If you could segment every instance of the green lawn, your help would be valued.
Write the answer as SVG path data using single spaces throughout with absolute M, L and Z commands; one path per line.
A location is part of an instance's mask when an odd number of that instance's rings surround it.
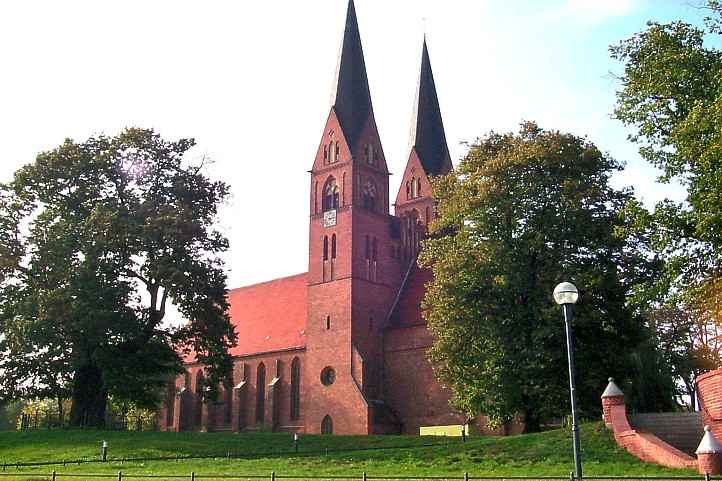
M 1 480 L 42 480 L 41 473 L 49 473 L 54 469 L 59 473 L 101 473 L 190 475 L 192 471 L 200 476 L 213 474 L 268 475 L 273 471 L 280 475 L 344 475 L 361 477 L 363 471 L 369 476 L 390 475 L 438 475 L 503 476 L 519 475 L 540 476 L 567 476 L 573 468 L 570 433 L 566 430 L 557 430 L 536 434 L 505 437 L 471 437 L 463 445 L 459 438 L 403 436 L 301 436 L 301 455 L 291 455 L 292 435 L 282 434 L 176 433 L 139 433 L 84 430 L 69 431 L 0 432 L 0 465 L 21 462 L 98 458 L 102 439 L 109 442 L 109 458 L 168 456 L 219 455 L 216 459 L 181 459 L 177 461 L 117 461 L 50 467 L 46 466 L 16 469 L 14 465 L 6 467 L 6 474 L 18 474 Z M 695 474 L 688 470 L 673 470 L 641 462 L 616 446 L 609 432 L 599 423 L 587 423 L 582 426 L 582 444 L 585 475 L 677 476 Z M 225 459 L 228 452 L 250 456 L 244 459 Z M 348 452 L 333 452 L 350 448 L 377 448 Z

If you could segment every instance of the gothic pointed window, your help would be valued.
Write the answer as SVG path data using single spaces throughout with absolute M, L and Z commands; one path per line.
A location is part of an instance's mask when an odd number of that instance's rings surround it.
M 374 236 L 372 244 L 372 260 L 377 261 L 378 251 L 378 243 L 376 238 Z
M 323 260 L 326 261 L 328 260 L 328 236 L 324 236 L 323 243 Z
M 410 184 L 407 180 L 406 185 L 406 198 L 407 200 L 410 199 Z
M 364 208 L 371 211 L 375 211 L 376 203 L 376 197 L 377 191 L 375 183 L 368 179 L 364 185 L 362 196 L 362 200 Z
M 368 235 L 366 235 L 365 240 L 365 259 L 369 260 L 370 258 L 370 239 Z
M 331 417 L 327 414 L 323 419 L 321 425 L 321 434 L 325 435 L 329 435 L 333 434 L 333 423 Z
M 300 361 L 298 357 L 295 357 L 291 364 L 291 381 L 290 404 L 290 420 L 298 420 L 300 416 Z
M 323 158 L 323 162 L 324 164 L 328 164 L 329 160 L 329 147 L 328 145 L 324 145 Z
M 260 424 L 264 423 L 265 413 L 265 365 L 262 363 L 260 363 L 257 369 L 256 390 L 256 422 Z
M 337 140 L 335 143 L 334 141 L 333 155 L 334 153 L 332 162 L 337 162 L 339 159 L 339 145 Z
M 331 246 L 331 257 L 332 259 L 336 259 L 336 244 L 337 246 L 336 238 L 336 234 L 334 234 L 332 235 Z
M 323 212 L 327 211 L 337 209 L 339 205 L 339 190 L 334 177 L 330 177 L 326 182 L 323 189 Z
M 412 177 L 411 182 L 411 198 L 416 198 L 417 196 L 417 186 L 416 179 Z
M 373 164 L 376 165 L 378 164 L 379 158 L 379 152 L 378 148 L 374 147 L 373 148 Z
M 421 196 L 421 183 L 420 179 L 417 179 L 417 188 L 416 190 L 417 196 Z

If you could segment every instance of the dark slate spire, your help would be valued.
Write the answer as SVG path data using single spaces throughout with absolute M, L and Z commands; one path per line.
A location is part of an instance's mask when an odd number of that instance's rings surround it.
M 411 137 L 411 145 L 415 148 L 427 175 L 443 175 L 452 170 L 452 165 L 446 139 L 434 80 L 425 37 L 424 38 L 421 67 L 416 99 L 412 120 Z
M 353 0 L 349 0 L 346 19 L 344 36 L 338 63 L 332 99 L 332 104 L 348 142 L 352 148 L 372 111 L 372 106 L 366 70 L 356 15 Z

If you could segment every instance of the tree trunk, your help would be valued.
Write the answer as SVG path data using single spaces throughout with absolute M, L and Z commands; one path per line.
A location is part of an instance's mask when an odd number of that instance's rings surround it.
M 74 376 L 72 398 L 72 403 L 70 413 L 70 425 L 74 427 L 104 427 L 108 394 L 103 382 L 102 376 L 102 372 L 96 365 L 86 365 L 75 371 Z
M 541 432 L 541 426 L 538 411 L 534 405 L 533 401 L 528 399 L 526 400 L 522 399 L 523 407 L 524 421 L 524 425 L 523 434 Z

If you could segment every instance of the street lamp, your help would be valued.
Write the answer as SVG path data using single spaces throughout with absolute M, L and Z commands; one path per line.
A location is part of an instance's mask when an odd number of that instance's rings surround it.
M 577 421 L 576 404 L 575 372 L 571 329 L 572 313 L 572 305 L 578 301 L 579 295 L 577 288 L 572 284 L 568 282 L 562 282 L 556 286 L 553 292 L 553 296 L 556 303 L 562 306 L 565 324 L 567 347 L 571 404 L 572 422 L 573 446 L 576 478 L 582 480 L 582 469 L 580 451 L 579 429 Z

